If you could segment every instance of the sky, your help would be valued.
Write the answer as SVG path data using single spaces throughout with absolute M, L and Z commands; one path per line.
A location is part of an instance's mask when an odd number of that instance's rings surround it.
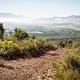
M 56 17 L 56 16 L 60 17 L 72 15 L 80 15 L 80 8 L 79 10 L 80 6 L 80 0 L 0 0 L 0 13 L 11 13 L 24 16 L 24 17 L 31 18 L 41 18 Z

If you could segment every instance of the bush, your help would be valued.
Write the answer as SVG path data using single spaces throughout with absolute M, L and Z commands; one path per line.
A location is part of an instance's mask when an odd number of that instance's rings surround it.
M 55 73 L 54 78 L 55 80 L 80 80 L 80 54 L 79 54 L 80 52 L 79 53 L 76 50 L 70 50 L 70 51 L 69 50 L 65 52 L 65 54 L 63 55 L 62 59 L 57 62 L 58 62 L 53 64 L 55 68 L 56 71 L 56 73 Z M 79 51 L 80 51 L 80 50 Z
M 20 29 L 16 28 L 14 33 L 14 37 L 15 37 L 19 40 L 21 40 L 29 37 L 28 33 L 25 31 L 19 28 Z
M 74 41 L 71 43 L 67 43 L 65 47 L 66 48 L 70 49 L 74 49 L 80 47 L 80 42 L 78 41 Z
M 68 48 L 69 49 L 73 48 L 73 44 L 69 43 L 67 44 L 66 44 L 65 48 Z
M 0 39 L 3 39 L 5 28 L 4 30 L 3 23 L 0 23 Z
M 18 49 L 16 44 L 14 43 L 12 42 L 14 41 L 4 41 L 0 42 L 0 56 L 4 57 L 8 59 L 13 59 L 15 57 L 16 59 L 16 56 L 19 56 L 20 52 Z
M 4 41 L 0 41 L 0 56 L 5 57 L 8 59 L 15 59 L 19 57 L 24 57 L 22 58 L 27 57 L 31 56 L 30 57 L 36 56 L 34 57 L 39 56 L 45 53 L 45 50 L 50 49 L 56 50 L 55 49 L 57 48 L 55 47 L 54 46 L 53 42 L 49 42 L 45 40 L 38 38 L 32 39 L 32 38 L 20 40 L 16 40 L 16 38 L 14 42 L 13 37 L 6 37 L 5 36 Z
M 64 56 L 64 60 L 68 67 L 74 70 L 76 69 L 80 69 L 80 55 L 73 53 L 75 52 L 69 52 L 71 53 L 66 53 Z
M 80 47 L 80 42 L 78 41 L 74 41 L 73 44 L 73 48 L 76 48 Z
M 13 40 L 12 36 L 4 36 L 3 40 L 5 41 L 5 40 L 9 41 L 13 41 Z
M 44 47 L 49 49 L 56 50 L 57 48 L 57 44 L 51 41 L 45 41 L 44 46 Z

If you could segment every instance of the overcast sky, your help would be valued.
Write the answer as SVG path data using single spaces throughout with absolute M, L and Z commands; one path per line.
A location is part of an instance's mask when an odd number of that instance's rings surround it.
M 43 18 L 48 17 L 61 16 L 76 15 L 80 15 L 80 0 L 0 0 L 0 13 L 11 13 L 20 15 L 30 18 Z

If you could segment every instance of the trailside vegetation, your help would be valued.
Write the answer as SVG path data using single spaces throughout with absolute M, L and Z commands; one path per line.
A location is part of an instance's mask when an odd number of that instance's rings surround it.
M 5 36 L 4 36 L 3 32 L 4 34 L 4 28 L 2 27 L 1 31 L 1 35 L 0 35 L 2 39 L 0 41 L 0 56 L 5 59 L 9 59 L 7 60 L 11 59 L 26 58 L 36 57 L 40 56 L 44 54 L 46 50 L 50 49 L 55 50 L 57 49 L 57 44 L 56 47 L 52 41 L 48 41 L 44 39 L 40 38 L 35 38 L 37 37 L 33 38 L 34 37 L 31 38 L 28 33 L 24 30 L 20 28 L 16 28 L 14 31 L 13 35 Z

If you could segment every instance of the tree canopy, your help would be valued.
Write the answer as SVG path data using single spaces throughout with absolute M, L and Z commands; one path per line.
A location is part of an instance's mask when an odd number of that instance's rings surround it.
M 4 30 L 3 23 L 0 23 L 0 38 L 2 39 L 3 38 L 5 29 Z

